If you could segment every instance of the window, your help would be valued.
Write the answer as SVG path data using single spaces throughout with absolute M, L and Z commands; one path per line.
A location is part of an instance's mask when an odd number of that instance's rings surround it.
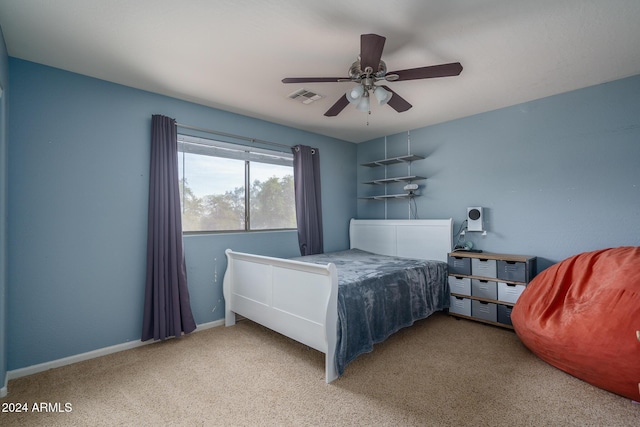
M 293 176 L 293 158 L 291 154 L 226 143 L 213 140 L 183 135 L 178 135 L 178 147 L 182 222 L 184 232 L 220 231 L 240 231 L 296 228 Z

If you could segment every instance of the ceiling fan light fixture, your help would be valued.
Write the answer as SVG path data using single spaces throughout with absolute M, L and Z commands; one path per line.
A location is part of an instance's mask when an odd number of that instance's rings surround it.
M 379 86 L 377 86 L 374 91 L 374 94 L 377 100 L 379 105 L 386 105 L 393 95 L 393 93 Z
M 359 85 L 346 92 L 346 96 L 350 103 L 354 103 L 355 104 L 359 103 L 365 91 L 364 92 L 364 87 L 361 85 Z
M 368 92 L 364 92 L 364 93 L 360 100 L 356 106 L 356 110 L 364 112 L 369 112 L 370 108 L 370 103 L 369 96 Z

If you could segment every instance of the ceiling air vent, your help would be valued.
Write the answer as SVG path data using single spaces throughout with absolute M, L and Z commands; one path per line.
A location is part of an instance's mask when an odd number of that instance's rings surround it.
M 296 100 L 304 104 L 310 104 L 313 102 L 323 98 L 323 96 L 302 88 L 288 95 L 290 99 Z

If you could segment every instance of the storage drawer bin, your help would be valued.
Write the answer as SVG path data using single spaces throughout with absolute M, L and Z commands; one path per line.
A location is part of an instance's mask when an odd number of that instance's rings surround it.
M 498 272 L 497 277 L 502 280 L 520 282 L 526 283 L 532 280 L 535 273 L 536 265 L 535 258 L 529 260 L 526 262 L 518 262 L 514 261 L 498 260 L 497 265 Z
M 488 303 L 476 300 L 472 300 L 471 316 L 476 318 L 494 322 L 497 322 L 497 304 L 493 303 Z
M 471 258 L 471 274 L 475 276 L 479 276 L 489 278 L 497 278 L 496 260 L 491 259 Z
M 469 278 L 453 276 L 449 276 L 448 279 L 450 288 L 450 292 L 453 293 L 471 296 L 471 279 Z
M 497 300 L 497 282 L 493 281 L 488 281 L 477 279 L 471 279 L 471 295 L 479 297 L 488 299 Z
M 448 258 L 449 274 L 456 275 L 471 275 L 471 259 L 469 258 L 457 257 L 453 256 L 449 256 Z
M 524 290 L 527 286 L 521 285 L 510 284 L 502 282 L 498 282 L 498 300 L 501 301 L 515 304 L 520 295 Z
M 471 300 L 467 298 L 458 297 L 454 296 L 450 296 L 450 305 L 449 312 L 469 316 L 471 316 Z
M 511 325 L 512 327 L 511 317 L 512 307 L 498 304 L 497 308 L 497 312 L 498 322 L 504 324 Z

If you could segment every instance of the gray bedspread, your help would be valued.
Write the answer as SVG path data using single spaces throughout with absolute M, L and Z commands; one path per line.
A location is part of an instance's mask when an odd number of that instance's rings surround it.
M 339 375 L 343 374 L 346 365 L 352 361 L 359 355 L 373 350 L 373 345 L 383 341 L 398 330 L 449 306 L 448 266 L 445 262 L 420 260 L 379 255 L 357 249 L 295 258 L 302 261 L 321 264 L 334 263 L 337 268 L 339 281 L 336 368 Z

